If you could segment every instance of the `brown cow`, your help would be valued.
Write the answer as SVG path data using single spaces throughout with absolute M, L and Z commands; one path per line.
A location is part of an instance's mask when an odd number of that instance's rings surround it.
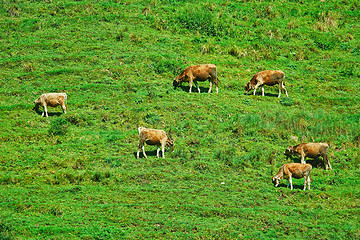
M 189 82 L 189 93 L 191 93 L 192 87 L 193 82 L 194 82 L 197 88 L 199 93 L 200 93 L 200 89 L 198 85 L 198 81 L 204 81 L 209 80 L 210 85 L 208 93 L 210 93 L 212 89 L 212 85 L 215 84 L 216 88 L 216 92 L 218 93 L 218 88 L 219 80 L 217 76 L 217 67 L 213 64 L 207 64 L 203 65 L 188 66 L 181 74 L 174 79 L 173 84 L 175 88 L 179 86 L 183 82 Z
M 329 167 L 331 170 L 332 168 L 329 161 L 327 151 L 328 153 L 329 145 L 326 143 L 304 143 L 294 146 L 290 146 L 285 150 L 284 154 L 287 155 L 300 155 L 301 157 L 301 163 L 305 164 L 305 158 L 307 157 L 312 158 L 316 158 L 320 156 L 323 158 L 323 161 L 327 171 Z
M 138 129 L 139 135 L 139 141 L 137 155 L 138 159 L 141 148 L 146 159 L 147 157 L 144 148 L 145 141 L 148 145 L 154 145 L 158 146 L 157 152 L 157 156 L 159 159 L 159 155 L 160 147 L 162 148 L 162 154 L 163 158 L 165 158 L 164 154 L 165 150 L 165 147 L 174 146 L 174 141 L 170 139 L 167 135 L 165 131 L 161 130 L 152 129 L 148 129 L 143 127 L 139 127 Z
M 252 89 L 254 89 L 253 95 L 254 94 L 255 96 L 257 88 L 260 87 L 262 88 L 262 96 L 264 96 L 264 85 L 271 86 L 276 85 L 274 84 L 279 84 L 279 93 L 278 98 L 280 98 L 281 93 L 281 89 L 284 89 L 287 97 L 288 97 L 288 95 L 287 91 L 283 82 L 285 77 L 285 75 L 283 71 L 277 70 L 267 70 L 256 73 L 251 80 L 247 83 L 245 87 L 245 91 L 248 92 Z
M 288 179 L 288 186 L 290 185 L 291 190 L 293 190 L 292 179 L 293 178 L 299 179 L 304 177 L 304 186 L 303 190 L 306 190 L 306 186 L 308 186 L 308 190 L 310 190 L 310 186 L 311 180 L 310 175 L 312 168 L 313 167 L 309 164 L 292 163 L 288 163 L 283 165 L 282 166 L 276 175 L 272 178 L 272 182 L 273 182 L 276 188 L 279 184 L 281 179 L 286 178 L 284 179 Z
M 40 104 L 43 108 L 42 118 L 45 114 L 46 117 L 48 117 L 47 106 L 55 107 L 60 105 L 61 106 L 64 113 L 66 114 L 67 107 L 66 102 L 67 104 L 67 97 L 66 93 L 43 93 L 38 99 L 34 101 L 35 105 L 34 109 L 37 111 L 38 111 Z

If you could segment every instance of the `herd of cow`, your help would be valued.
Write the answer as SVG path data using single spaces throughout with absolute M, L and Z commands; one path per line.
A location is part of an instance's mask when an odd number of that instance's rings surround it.
M 322 157 L 326 170 L 332 169 L 328 157 L 327 153 L 329 146 L 325 143 L 303 143 L 295 146 L 289 146 L 284 153 L 286 155 L 301 155 L 301 163 L 292 163 L 284 164 L 272 179 L 275 187 L 279 185 L 281 179 L 288 179 L 288 184 L 293 190 L 292 182 L 292 178 L 300 179 L 304 178 L 304 191 L 307 186 L 310 191 L 310 184 L 311 180 L 310 175 L 313 166 L 305 163 L 305 157 L 313 158 Z M 218 94 L 219 80 L 217 76 L 217 67 L 213 64 L 188 66 L 181 74 L 174 79 L 173 84 L 175 88 L 179 86 L 184 82 L 189 82 L 189 92 L 191 93 L 193 82 L 200 94 L 198 82 L 209 81 L 210 85 L 208 93 L 210 93 L 214 83 Z M 157 153 L 157 157 L 159 157 L 160 147 L 162 151 L 162 157 L 165 158 L 165 147 L 173 147 L 174 143 L 163 130 L 149 129 L 142 127 L 138 127 L 139 137 L 139 141 L 137 153 L 137 158 L 139 158 L 139 154 L 142 149 L 143 156 L 147 158 L 144 147 L 145 144 L 158 146 Z M 248 92 L 253 89 L 253 93 L 255 96 L 257 88 L 262 87 L 262 96 L 264 96 L 264 85 L 268 86 L 279 85 L 279 98 L 281 95 L 281 90 L 285 91 L 286 97 L 288 94 L 284 83 L 285 73 L 277 70 L 267 70 L 256 73 L 250 81 L 245 85 L 245 91 Z M 36 100 L 34 109 L 38 112 L 39 106 L 43 107 L 42 116 L 48 117 L 47 106 L 55 107 L 60 105 L 64 113 L 66 113 L 67 107 L 67 97 L 66 93 L 44 93 Z

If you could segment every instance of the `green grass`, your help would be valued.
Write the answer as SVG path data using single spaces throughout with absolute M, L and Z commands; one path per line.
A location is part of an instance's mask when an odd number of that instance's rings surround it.
M 359 8 L 357 1 L 198 1 L 92 1 L 17 1 L 0 2 L 0 170 L 0 239 L 274 239 L 356 239 L 360 238 L 359 213 L 359 145 L 360 99 L 358 95 L 360 71 Z M 312 141 L 329 143 L 332 171 L 326 171 L 320 166 L 313 168 L 311 190 L 302 192 L 303 180 L 294 180 L 294 190 L 287 189 L 285 179 L 279 188 L 274 188 L 270 180 L 283 163 L 300 160 L 282 155 L 287 146 Z M 200 83 L 202 93 L 188 93 L 188 85 L 174 89 L 171 81 L 187 66 L 204 63 L 217 64 L 220 81 L 219 93 L 208 94 L 208 83 Z M 139 126 L 170 130 L 175 141 L 175 152 L 165 151 L 166 159 L 156 159 L 156 147 L 144 146 L 149 158 L 136 159 Z M 244 95 L 244 86 L 255 73 L 266 69 L 280 69 L 286 73 L 285 82 L 289 96 L 278 99 L 276 87 L 265 87 L 266 96 Z M 34 100 L 46 92 L 60 92 L 64 90 L 68 96 L 68 114 L 62 114 L 61 108 L 48 108 L 50 118 L 43 118 L 32 109 Z

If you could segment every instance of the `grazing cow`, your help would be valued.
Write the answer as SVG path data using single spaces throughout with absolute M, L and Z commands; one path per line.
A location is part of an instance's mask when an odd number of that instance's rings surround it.
M 309 164 L 292 163 L 288 163 L 283 165 L 282 166 L 278 172 L 272 179 L 272 182 L 276 188 L 279 184 L 281 179 L 286 178 L 284 179 L 288 179 L 288 186 L 290 185 L 291 190 L 293 190 L 292 179 L 293 178 L 299 179 L 304 177 L 304 186 L 303 190 L 306 190 L 306 186 L 308 186 L 308 190 L 310 190 L 310 186 L 311 180 L 310 175 L 312 168 L 313 167 Z
M 179 86 L 183 82 L 189 82 L 189 92 L 190 94 L 192 89 L 192 85 L 194 82 L 200 94 L 200 89 L 198 85 L 198 81 L 204 81 L 209 80 L 210 86 L 208 92 L 209 93 L 210 93 L 212 89 L 212 85 L 215 84 L 216 88 L 216 92 L 218 93 L 218 85 L 220 81 L 219 80 L 217 76 L 217 67 L 213 64 L 207 64 L 203 65 L 188 66 L 181 74 L 174 79 L 173 84 L 175 88 Z
M 148 129 L 143 127 L 139 127 L 138 129 L 139 135 L 139 142 L 137 154 L 137 158 L 139 158 L 139 153 L 142 147 L 143 154 L 147 159 L 147 155 L 145 153 L 144 146 L 145 142 L 149 145 L 154 145 L 158 146 L 157 152 L 157 156 L 159 159 L 159 155 L 160 147 L 162 148 L 162 154 L 163 158 L 165 158 L 164 154 L 165 150 L 165 147 L 174 146 L 174 141 L 170 139 L 167 135 L 165 131 L 161 130 L 152 129 Z
M 55 107 L 59 105 L 61 106 L 64 113 L 66 114 L 67 106 L 67 97 L 66 93 L 43 93 L 38 99 L 34 101 L 35 105 L 34 109 L 37 111 L 38 111 L 40 104 L 43 108 L 42 118 L 43 117 L 45 113 L 45 116 L 48 117 L 47 106 Z
M 260 87 L 262 88 L 262 96 L 264 96 L 264 85 L 271 86 L 276 85 L 274 84 L 279 84 L 279 93 L 278 98 L 280 98 L 281 93 L 281 89 L 284 89 L 287 97 L 288 97 L 288 95 L 287 91 L 283 82 L 285 77 L 285 75 L 283 71 L 277 70 L 267 70 L 256 73 L 251 80 L 247 83 L 245 87 L 245 91 L 248 92 L 253 89 L 254 89 L 253 95 L 254 94 L 255 96 L 257 88 Z
M 329 145 L 326 143 L 304 143 L 294 146 L 290 146 L 285 150 L 284 154 L 289 156 L 292 155 L 300 155 L 301 157 L 301 163 L 305 164 L 305 158 L 307 157 L 312 158 L 316 158 L 320 156 L 324 159 L 323 160 L 326 170 L 328 170 L 328 168 L 332 169 L 328 156 L 327 151 L 328 153 Z

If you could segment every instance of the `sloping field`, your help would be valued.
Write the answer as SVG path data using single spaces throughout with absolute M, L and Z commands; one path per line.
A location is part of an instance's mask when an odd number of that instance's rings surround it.
M 360 169 L 360 95 L 360 4 L 356 0 L 333 1 L 193 1 L 181 0 L 45 1 L 3 0 L 0 6 L 0 239 L 322 239 L 360 239 Z M 301 161 L 298 157 L 289 158 L 282 154 L 288 146 L 303 142 L 325 142 L 330 145 L 329 156 L 333 170 L 325 171 L 320 159 L 307 161 L 313 165 L 311 191 L 302 191 L 304 179 L 294 180 L 294 190 L 287 189 L 285 180 L 275 189 L 270 179 L 284 163 Z M 188 84 L 174 90 L 172 81 L 186 66 L 205 63 L 216 63 L 220 82 L 219 93 L 208 93 L 209 82 L 200 82 L 201 94 L 194 89 L 190 95 Z M 136 159 L 139 126 L 167 130 L 175 141 L 174 152 L 165 151 L 166 159 L 156 158 L 156 147 L 145 146 L 148 158 Z M 244 86 L 256 72 L 269 69 L 282 70 L 286 73 L 285 84 L 290 97 L 283 95 L 279 99 L 277 86 L 265 87 L 265 96 L 244 94 Z M 45 118 L 33 110 L 34 102 L 42 93 L 64 91 L 68 94 L 68 113 L 63 115 L 60 107 L 48 108 L 49 117 Z

